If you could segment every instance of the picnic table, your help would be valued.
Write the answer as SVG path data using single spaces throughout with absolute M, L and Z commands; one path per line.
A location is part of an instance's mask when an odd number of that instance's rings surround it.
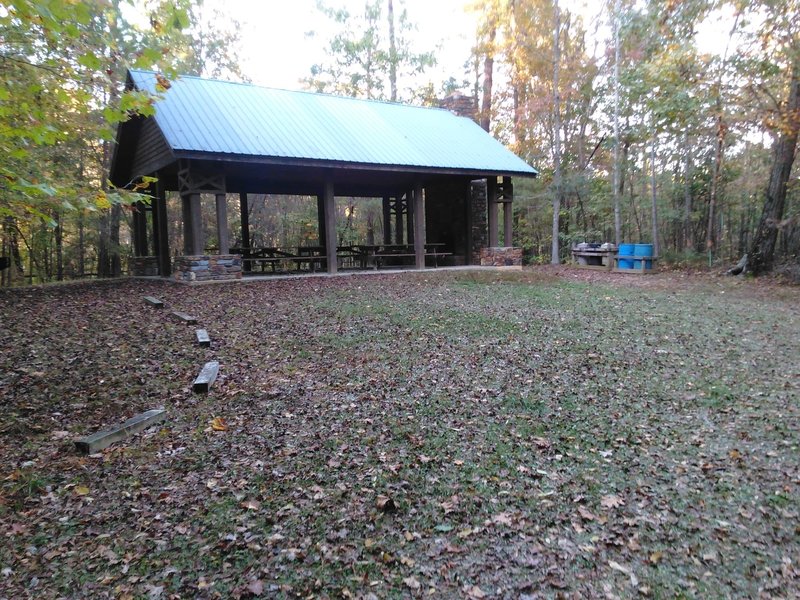
M 416 252 L 413 244 L 378 244 L 372 245 L 361 244 L 353 246 L 354 250 L 362 256 L 361 268 L 377 269 L 383 266 L 392 266 L 412 264 L 416 258 Z M 425 243 L 425 257 L 434 257 L 434 266 L 438 266 L 439 257 L 451 256 L 451 253 L 443 252 L 444 243 Z

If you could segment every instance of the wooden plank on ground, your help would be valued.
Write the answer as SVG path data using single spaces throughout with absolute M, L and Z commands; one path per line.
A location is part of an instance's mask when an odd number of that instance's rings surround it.
M 148 304 L 156 308 L 164 308 L 164 302 L 161 300 L 152 296 L 144 296 L 144 301 Z
M 101 431 L 78 440 L 75 443 L 77 450 L 86 454 L 93 454 L 107 447 L 116 442 L 123 440 L 164 419 L 165 415 L 165 409 L 153 409 L 135 416 L 120 425 L 111 428 L 107 430 Z
M 172 315 L 187 324 L 197 324 L 197 318 L 188 314 L 184 312 L 178 311 L 172 311 Z
M 198 375 L 193 384 L 193 393 L 207 393 L 217 377 L 219 369 L 219 362 L 215 361 L 212 361 L 205 364 L 199 375 Z
M 204 347 L 210 347 L 211 341 L 209 335 L 205 329 L 196 329 L 196 336 L 199 346 Z

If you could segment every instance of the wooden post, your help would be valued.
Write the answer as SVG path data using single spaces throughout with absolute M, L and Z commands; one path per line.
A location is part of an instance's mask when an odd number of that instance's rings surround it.
M 392 232 L 391 223 L 391 209 L 390 202 L 391 200 L 389 196 L 384 196 L 382 205 L 383 211 L 383 244 L 391 244 L 391 230 Z
M 133 234 L 134 256 L 148 256 L 148 250 L 147 229 L 146 208 L 143 202 L 138 202 L 134 205 L 133 220 Z
M 155 250 L 158 257 L 159 273 L 162 277 L 167 277 L 171 275 L 171 266 L 169 246 L 168 225 L 166 190 L 163 182 L 159 180 L 156 185 L 157 192 L 156 196 L 153 200 L 155 204 L 153 212 L 154 242 Z
M 495 176 L 487 178 L 487 196 L 488 218 L 488 235 L 489 247 L 498 247 L 498 217 L 497 194 L 497 180 Z
M 413 194 L 414 212 L 414 247 L 416 258 L 416 269 L 425 269 L 425 220 L 424 191 L 421 183 L 416 183 Z
M 241 234 L 243 253 L 242 258 L 245 259 L 249 257 L 250 252 L 250 238 L 249 215 L 249 210 L 247 193 L 239 193 L 240 210 Z M 243 260 L 242 267 L 244 272 L 249 272 L 252 266 L 249 261 Z
M 507 247 L 513 247 L 513 189 L 510 177 L 503 177 L 504 209 L 504 245 Z
M 410 189 L 406 196 L 408 200 L 406 204 L 407 211 L 406 224 L 406 237 L 408 245 L 413 245 L 415 237 L 414 234 L 414 225 L 415 211 L 414 203 L 410 199 L 414 192 Z
M 229 254 L 230 247 L 229 242 L 227 208 L 227 203 L 226 194 L 220 193 L 216 195 L 216 212 L 217 224 L 218 252 L 221 256 Z
M 317 198 L 318 233 L 319 245 L 326 249 L 325 214 L 324 195 L 318 193 Z
M 198 193 L 182 195 L 182 205 L 184 237 L 184 250 L 187 255 L 202 255 L 204 247 L 202 236 L 202 226 L 200 194 Z
M 153 255 L 160 258 L 159 221 L 159 198 L 158 196 L 159 184 L 156 182 L 154 192 L 151 198 L 151 214 L 152 218 L 151 225 L 151 235 L 153 250 Z M 160 259 L 158 262 L 160 270 Z
M 338 269 L 336 252 L 337 248 L 336 227 L 336 218 L 334 188 L 333 182 L 329 180 L 325 182 L 323 199 L 324 207 L 324 220 L 325 244 L 327 260 L 327 270 L 329 274 L 335 274 Z
M 403 244 L 403 201 L 402 196 L 398 196 L 395 200 L 395 244 Z M 405 203 L 409 202 L 408 194 L 406 196 Z

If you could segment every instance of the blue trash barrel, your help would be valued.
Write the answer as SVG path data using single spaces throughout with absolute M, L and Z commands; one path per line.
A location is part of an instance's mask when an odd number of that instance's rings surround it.
M 634 256 L 649 257 L 653 256 L 653 244 L 634 244 Z M 652 269 L 652 260 L 645 260 L 645 269 Z M 634 263 L 633 267 L 636 268 L 641 269 L 641 260 L 633 260 Z
M 618 256 L 634 256 L 635 245 L 633 244 L 620 244 L 618 251 Z M 624 259 L 620 258 L 618 262 L 618 269 L 629 269 L 633 268 L 633 260 L 629 259 Z

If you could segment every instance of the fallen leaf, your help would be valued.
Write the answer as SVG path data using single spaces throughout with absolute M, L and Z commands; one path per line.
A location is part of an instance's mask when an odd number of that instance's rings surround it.
M 601 498 L 601 506 L 608 509 L 612 509 L 617 507 L 624 506 L 625 503 L 623 499 L 616 495 L 606 495 Z
M 384 512 L 391 512 L 395 511 L 397 507 L 392 498 L 385 495 L 379 495 L 376 499 L 376 507 L 380 510 Z
M 263 594 L 263 582 L 259 579 L 252 580 L 247 586 L 247 589 L 252 595 L 259 596 Z
M 74 489 L 75 494 L 80 496 L 84 496 L 89 494 L 90 493 L 90 489 L 88 487 L 84 486 L 76 486 Z
M 224 420 L 220 417 L 216 417 L 212 419 L 211 424 L 212 429 L 216 431 L 224 431 L 228 430 L 228 427 Z
M 416 591 L 420 589 L 421 585 L 414 577 L 408 577 L 403 579 L 403 583 L 412 590 Z
M 585 520 L 592 521 L 596 518 L 594 514 L 583 506 L 579 506 L 578 511 L 579 515 Z
M 256 500 L 251 499 L 241 503 L 241 506 L 247 510 L 255 510 L 255 511 L 259 510 L 261 506 L 260 503 Z
M 663 557 L 663 552 L 659 551 L 654 551 L 656 552 L 651 553 L 649 557 L 649 562 L 654 565 L 658 564 L 662 559 Z
M 415 565 L 415 561 L 412 559 L 406 556 L 401 556 L 399 560 L 400 563 L 408 567 L 412 567 Z
M 464 586 L 463 591 L 469 598 L 473 599 L 478 600 L 482 599 L 486 597 L 486 593 L 482 591 L 480 587 L 476 585 L 471 586 Z

